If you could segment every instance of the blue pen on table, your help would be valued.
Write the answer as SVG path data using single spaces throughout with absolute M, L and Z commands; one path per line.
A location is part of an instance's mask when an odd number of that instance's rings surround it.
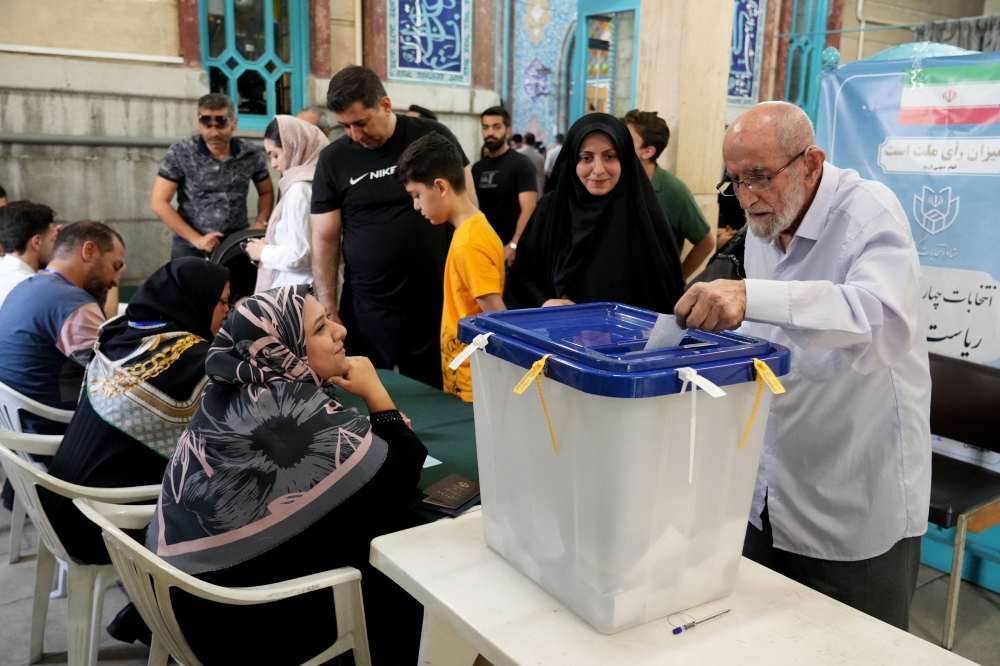
M 726 609 L 699 620 L 696 620 L 673 629 L 672 634 L 681 634 L 683 631 L 688 630 L 698 625 L 728 613 L 732 609 Z

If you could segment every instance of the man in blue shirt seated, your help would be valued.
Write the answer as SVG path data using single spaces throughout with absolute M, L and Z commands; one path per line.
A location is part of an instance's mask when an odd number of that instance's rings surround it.
M 0 381 L 19 393 L 54 408 L 73 410 L 76 406 L 84 370 L 90 359 L 99 328 L 106 321 L 102 306 L 110 289 L 118 286 L 121 273 L 125 268 L 124 245 L 120 236 L 108 226 L 98 222 L 82 221 L 66 227 L 56 238 L 50 260 L 43 271 L 20 282 L 10 293 L 0 307 L 0 321 L 4 321 L 4 333 L 0 338 Z M 27 431 L 60 435 L 66 426 L 22 414 L 22 424 Z
M 0 342 L 0 381 L 15 391 L 50 407 L 68 410 L 75 410 L 85 370 L 92 355 L 99 328 L 105 321 L 103 306 L 109 291 L 118 284 L 125 267 L 124 244 L 118 232 L 99 222 L 81 221 L 64 228 L 56 238 L 47 267 L 41 272 L 18 283 L 0 306 L 0 319 L 5 327 Z M 21 425 L 25 432 L 44 434 L 63 434 L 67 426 L 41 417 L 21 413 Z M 4 508 L 12 509 L 13 492 L 8 482 L 2 493 Z

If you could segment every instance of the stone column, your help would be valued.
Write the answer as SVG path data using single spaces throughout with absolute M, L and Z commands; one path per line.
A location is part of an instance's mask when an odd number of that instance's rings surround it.
M 669 169 L 689 187 L 714 232 L 718 216 L 717 191 L 713 188 L 720 180 L 723 165 L 721 151 L 725 128 L 728 77 L 734 0 L 656 0 L 643 2 L 640 17 L 640 37 L 636 98 L 637 108 L 648 111 L 657 111 L 668 123 L 671 135 L 668 147 L 660 159 L 661 166 Z
M 332 76 L 331 41 L 331 30 L 332 24 L 330 0 L 309 0 L 309 27 L 310 75 L 320 79 L 328 79 Z
M 357 62 L 356 27 L 355 21 L 356 9 L 355 0 L 310 0 L 310 37 L 311 65 L 307 85 L 307 103 L 311 106 L 326 108 L 326 95 L 330 78 L 335 73 L 347 65 L 364 63 Z

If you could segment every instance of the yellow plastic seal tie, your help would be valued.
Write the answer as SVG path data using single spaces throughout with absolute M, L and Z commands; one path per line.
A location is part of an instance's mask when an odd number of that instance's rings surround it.
M 780 381 L 766 363 L 758 359 L 754 359 L 754 364 L 758 374 L 758 379 L 763 381 L 774 394 L 781 394 L 786 391 Z
M 785 392 L 784 387 L 773 372 L 766 363 L 758 359 L 753 359 L 757 374 L 758 387 L 754 404 L 749 421 L 740 443 L 739 450 L 743 449 L 747 440 L 757 413 L 765 384 L 775 394 L 780 394 Z
M 758 373 L 758 387 L 755 400 L 748 424 L 743 435 L 739 445 L 739 450 L 743 449 L 748 438 L 757 413 L 764 386 L 764 381 L 761 373 Z
M 555 454 L 559 454 L 558 447 L 554 433 L 554 430 L 548 410 L 540 377 L 544 376 L 544 367 L 551 354 L 547 354 L 535 362 L 529 370 L 514 388 L 514 392 L 520 396 L 534 380 L 537 384 L 538 390 L 543 411 L 548 427 Z
M 559 455 L 558 447 L 554 433 L 554 429 L 548 412 L 543 390 L 541 380 L 541 375 L 535 377 L 538 388 L 541 403 L 548 427 L 555 455 Z
M 521 395 L 538 375 L 543 373 L 544 366 L 551 354 L 547 354 L 537 361 L 536 361 L 513 389 L 516 394 Z

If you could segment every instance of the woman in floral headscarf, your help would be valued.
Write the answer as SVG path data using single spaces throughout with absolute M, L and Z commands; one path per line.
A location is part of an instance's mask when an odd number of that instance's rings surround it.
M 246 251 L 251 260 L 259 264 L 255 291 L 259 292 L 276 287 L 294 284 L 307 284 L 312 282 L 311 259 L 311 228 L 310 205 L 312 193 L 312 183 L 320 153 L 330 143 L 319 127 L 288 115 L 278 115 L 269 124 L 264 133 L 264 148 L 271 158 L 271 166 L 282 174 L 279 183 L 280 198 L 269 219 L 265 238 L 252 240 L 246 245 Z
M 349 565 L 361 569 L 369 638 L 374 664 L 415 663 L 423 610 L 412 598 L 367 563 L 371 538 L 404 527 L 406 507 L 419 478 L 427 450 L 406 425 L 367 358 L 344 356 L 345 329 L 333 322 L 305 284 L 261 292 L 239 305 L 215 339 L 205 365 L 210 381 L 199 409 L 180 440 L 164 476 L 162 494 L 147 534 L 147 547 L 169 563 L 208 582 L 233 587 L 267 584 Z M 336 638 L 332 595 L 325 590 L 262 606 L 222 606 L 175 591 L 172 602 L 182 631 L 203 664 L 299 664 L 325 650 Z M 341 405 L 330 382 L 366 400 L 371 419 Z

